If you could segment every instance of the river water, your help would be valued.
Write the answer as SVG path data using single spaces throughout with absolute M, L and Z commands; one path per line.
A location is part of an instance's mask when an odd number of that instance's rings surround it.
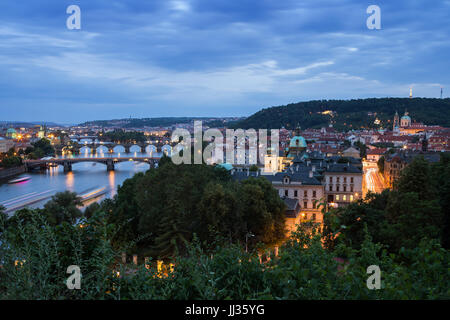
M 58 192 L 69 191 L 81 194 L 94 190 L 103 189 L 104 194 L 85 203 L 87 204 L 104 199 L 113 197 L 117 191 L 117 186 L 122 184 L 124 180 L 131 177 L 138 172 L 144 172 L 149 169 L 149 164 L 145 163 L 130 161 L 115 163 L 115 170 L 108 172 L 105 165 L 100 163 L 88 162 L 76 163 L 72 165 L 72 172 L 64 173 L 62 166 L 54 167 L 44 171 L 30 172 L 19 175 L 17 178 L 28 176 L 32 178 L 24 182 L 13 184 L 4 183 L 0 185 L 0 204 L 6 207 L 11 215 L 12 209 L 21 207 L 24 205 L 31 208 L 41 207 L 49 200 L 51 196 Z M 110 156 L 115 157 L 147 157 L 151 156 L 156 157 L 160 157 L 159 152 L 147 153 L 133 152 L 133 146 L 130 153 L 124 153 L 123 147 L 119 146 L 114 149 L 114 153 L 106 153 L 91 154 L 89 148 L 82 149 L 80 155 L 72 156 L 60 156 L 57 158 L 69 158 L 106 157 Z

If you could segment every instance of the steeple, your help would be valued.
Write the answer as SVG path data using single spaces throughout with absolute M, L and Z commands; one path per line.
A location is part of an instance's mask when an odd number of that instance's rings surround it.
M 393 129 L 394 132 L 398 131 L 398 129 L 400 125 L 399 120 L 399 116 L 397 111 L 396 111 L 394 116 Z

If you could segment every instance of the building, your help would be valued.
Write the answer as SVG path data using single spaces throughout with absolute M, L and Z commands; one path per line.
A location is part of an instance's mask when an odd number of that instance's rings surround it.
M 400 119 L 399 123 L 398 116 L 397 111 L 394 117 L 393 132 L 397 134 L 406 135 L 412 135 L 424 132 L 435 131 L 441 130 L 446 128 L 444 128 L 436 125 L 430 126 L 424 124 L 420 122 L 413 121 L 406 109 L 404 115 Z
M 4 153 L 8 152 L 12 147 L 13 149 L 15 145 L 13 141 L 9 139 L 7 139 L 0 137 L 0 153 Z
M 269 161 L 277 161 L 273 166 L 269 166 L 269 162 L 265 162 L 265 171 L 257 171 L 253 172 L 236 168 L 231 169 L 231 174 L 235 180 L 240 181 L 253 177 L 263 177 L 271 182 L 281 198 L 285 201 L 287 208 L 286 216 L 287 220 L 286 225 L 287 230 L 293 231 L 295 225 L 302 221 L 311 221 L 319 223 L 323 223 L 323 215 L 322 208 L 330 206 L 336 207 L 346 205 L 361 198 L 362 194 L 362 165 L 360 159 L 352 158 L 345 159 L 339 156 L 328 157 L 320 152 L 307 150 L 305 139 L 297 134 L 290 141 L 286 154 L 285 161 L 282 166 L 278 156 L 275 160 L 270 157 L 265 157 Z M 283 168 L 279 171 L 275 170 Z
M 436 162 L 440 161 L 440 156 L 441 152 L 426 152 L 420 151 L 416 152 L 404 151 L 391 154 L 385 156 L 384 165 L 384 179 L 386 183 L 386 187 L 393 188 L 396 181 L 400 178 L 401 172 L 415 157 L 420 156 L 424 157 L 424 159 L 430 162 Z
M 6 138 L 12 139 L 16 139 L 17 135 L 17 133 L 15 129 L 13 128 L 8 128 L 6 134 Z
M 332 203 L 336 206 L 348 205 L 349 203 L 359 199 L 362 195 L 362 170 L 358 167 L 351 165 L 349 161 L 348 163 L 336 163 L 329 165 L 324 173 L 324 180 L 325 192 L 327 196 L 327 202 Z
M 378 161 L 383 155 L 387 150 L 387 148 L 376 148 L 374 149 L 368 149 L 366 153 L 366 155 L 367 161 L 374 162 L 378 162 Z

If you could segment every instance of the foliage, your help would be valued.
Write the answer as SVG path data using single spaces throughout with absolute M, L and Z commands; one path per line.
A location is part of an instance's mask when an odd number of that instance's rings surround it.
M 346 207 L 332 210 L 324 216 L 327 248 L 333 249 L 341 243 L 356 249 L 360 248 L 364 239 L 364 228 L 367 227 L 369 233 L 375 242 L 383 244 L 392 253 L 398 253 L 402 248 L 413 249 L 424 238 L 433 239 L 440 242 L 443 247 L 448 249 L 449 241 L 448 212 L 450 169 L 448 155 L 442 155 L 439 163 L 431 165 L 421 157 L 417 157 L 402 171 L 401 176 L 395 186 L 395 190 L 386 190 L 379 194 L 373 194 L 369 193 L 365 200 L 361 200 Z
M 416 248 L 401 250 L 398 255 L 388 254 L 366 234 L 359 250 L 341 245 L 334 251 L 326 250 L 321 243 L 321 234 L 313 227 L 313 232 L 301 225 L 293 238 L 282 246 L 278 257 L 267 254 L 271 259 L 260 264 L 256 249 L 248 254 L 239 245 L 220 245 L 207 253 L 197 239 L 187 246 L 186 254 L 175 256 L 173 272 L 159 272 L 152 261 L 148 267 L 119 264 L 108 237 L 113 227 L 107 224 L 105 214 L 97 214 L 85 222 L 85 228 L 65 223 L 59 226 L 50 226 L 43 215 L 33 215 L 29 222 L 20 224 L 18 228 L 7 227 L 5 232 L 0 234 L 2 243 L 0 247 L 3 267 L 0 272 L 0 299 L 179 299 L 183 300 L 200 299 L 232 300 L 255 299 L 269 300 L 290 299 L 450 299 L 448 284 L 450 277 L 449 268 L 450 254 L 435 241 L 422 240 Z M 79 265 L 82 273 L 81 290 L 69 290 L 66 286 L 66 269 L 68 265 Z M 366 270 L 369 265 L 378 265 L 381 270 L 381 290 L 369 290 L 366 284 L 368 276 Z M 25 241 L 14 242 L 17 237 Z M 345 253 L 345 259 L 339 257 Z
M 450 119 L 448 111 L 450 107 L 450 99 L 412 98 L 414 99 L 402 98 L 372 98 L 368 99 L 336 100 L 319 100 L 295 103 L 282 106 L 267 108 L 263 109 L 249 117 L 233 125 L 234 128 L 252 129 L 275 129 L 283 127 L 287 129 L 294 129 L 298 123 L 301 127 L 310 128 L 315 128 L 326 127 L 331 121 L 336 129 L 341 130 L 347 130 L 365 128 L 378 128 L 379 126 L 374 124 L 374 119 L 367 116 L 368 112 L 377 113 L 377 117 L 385 128 L 390 126 L 389 120 L 393 119 L 394 115 L 397 110 L 400 114 L 406 108 L 416 121 L 424 122 L 426 124 L 438 124 L 446 127 L 450 127 Z M 332 115 L 321 113 L 328 110 L 334 111 Z
M 51 144 L 50 140 L 46 139 L 47 138 L 42 138 L 36 142 L 32 143 L 32 147 L 28 147 L 25 151 L 25 153 L 29 159 L 39 159 L 46 156 L 54 156 L 55 154 L 55 150 Z
M 17 155 L 14 148 L 12 148 L 6 153 L 0 153 L 0 167 L 9 168 L 16 167 L 22 165 L 22 161 L 21 157 L 17 156 Z
M 131 131 L 117 130 L 116 130 L 104 133 L 103 134 L 102 138 L 112 141 L 118 141 L 122 143 L 124 143 L 145 142 L 147 139 L 144 134 L 143 132 Z

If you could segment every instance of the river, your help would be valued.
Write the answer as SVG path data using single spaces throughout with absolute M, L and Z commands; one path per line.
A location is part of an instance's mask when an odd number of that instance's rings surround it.
M 92 162 L 88 162 L 76 163 L 72 165 L 72 172 L 64 173 L 62 166 L 54 167 L 44 171 L 30 172 L 22 174 L 15 178 L 30 176 L 30 180 L 14 184 L 4 183 L 0 185 L 0 205 L 4 205 L 11 214 L 14 208 L 20 208 L 25 205 L 31 208 L 41 207 L 49 200 L 51 196 L 58 192 L 69 191 L 84 194 L 93 190 L 103 190 L 104 194 L 85 203 L 87 204 L 107 198 L 113 197 L 117 191 L 117 186 L 122 184 L 124 180 L 131 177 L 138 172 L 144 172 L 149 169 L 149 164 L 131 161 L 115 163 L 115 170 L 108 172 L 104 164 Z M 56 158 L 99 157 L 111 156 L 114 157 L 147 157 L 151 156 L 156 157 L 160 157 L 159 153 L 147 153 L 133 152 L 133 146 L 130 153 L 124 153 L 123 147 L 119 146 L 114 149 L 114 154 L 104 153 L 91 154 L 89 148 L 82 148 L 80 155 L 70 156 L 60 156 Z

